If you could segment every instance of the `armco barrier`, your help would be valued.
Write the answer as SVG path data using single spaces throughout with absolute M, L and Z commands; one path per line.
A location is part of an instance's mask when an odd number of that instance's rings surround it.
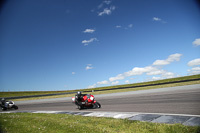
M 123 89 L 132 88 L 134 88 L 138 87 L 136 88 L 141 87 L 153 86 L 160 85 L 168 84 L 179 83 L 184 82 L 195 81 L 200 80 L 200 78 L 198 78 L 196 79 L 183 80 L 179 81 L 175 81 L 160 83 L 152 84 L 142 85 L 138 85 L 125 87 L 111 88 L 109 89 L 95 90 L 95 92 L 98 91 L 112 90 Z
M 100 91 L 114 90 L 121 89 L 134 88 L 151 86 L 162 85 L 167 84 L 180 83 L 184 82 L 195 81 L 200 80 L 200 78 L 196 78 L 198 79 L 191 79 L 187 80 L 175 81 L 160 83 L 152 84 L 143 85 L 139 85 L 124 87 L 113 88 L 107 89 L 95 90 L 95 92 Z M 74 94 L 78 91 L 74 91 L 74 92 L 58 93 L 51 94 L 35 95 L 24 96 L 8 97 L 4 97 L 7 99 L 17 99 L 28 98 L 39 97 L 52 96 L 59 95 L 70 94 Z M 93 90 L 91 91 L 83 91 L 86 92 L 94 92 Z

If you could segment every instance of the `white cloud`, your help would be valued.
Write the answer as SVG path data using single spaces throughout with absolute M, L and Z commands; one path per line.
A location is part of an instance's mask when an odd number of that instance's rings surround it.
M 107 0 L 103 1 L 98 7 L 98 9 L 104 8 L 102 7 L 106 4 L 107 5 L 111 4 L 111 2 L 113 1 Z
M 153 20 L 156 21 L 161 21 L 161 19 L 157 17 L 153 17 Z
M 166 21 L 162 20 L 162 19 L 157 17 L 153 17 L 152 20 L 155 21 L 163 23 L 168 23 Z
M 171 72 L 165 71 L 163 71 L 162 75 L 159 77 L 152 77 L 152 80 L 157 80 L 166 79 L 178 77 L 179 75 L 176 74 Z
M 98 9 L 101 9 L 102 8 L 104 4 L 102 2 L 98 7 Z
M 131 28 L 133 27 L 133 24 L 129 24 L 128 27 Z
M 86 69 L 85 67 L 86 70 L 93 69 L 92 64 L 87 64 Z
M 153 75 L 152 80 L 160 80 L 164 78 L 160 77 L 154 77 Z
M 124 74 L 126 77 L 131 76 L 138 75 L 142 75 L 144 72 L 144 68 L 134 67 L 133 69 L 129 71 L 124 73 Z
M 121 28 L 123 26 L 117 25 L 116 28 Z
M 82 32 L 86 33 L 91 33 L 95 32 L 95 29 L 84 29 L 86 30 Z
M 170 54 L 166 60 L 162 60 L 159 63 L 157 59 L 153 64 L 154 65 L 143 67 L 135 67 L 131 70 L 117 75 L 118 76 L 112 77 L 110 77 L 109 80 L 105 80 L 100 82 L 97 82 L 96 85 L 107 84 L 117 84 L 120 82 L 117 80 L 122 80 L 126 78 L 127 77 L 141 75 L 145 74 L 147 75 L 153 76 L 152 79 L 149 80 L 156 80 L 168 78 L 173 78 L 178 76 L 177 74 L 161 69 L 159 65 L 170 64 L 170 63 L 175 61 L 179 61 L 182 54 L 172 54 L 171 56 Z M 126 80 L 125 83 L 130 83 L 129 80 Z M 157 77 L 154 76 L 152 75 L 160 75 L 160 77 L 157 76 Z
M 193 75 L 200 74 L 200 67 L 195 67 L 193 68 L 188 70 L 189 74 L 189 75 Z
M 160 80 L 165 79 L 178 77 L 179 75 L 174 74 L 174 73 L 163 70 L 160 72 L 163 72 L 159 75 L 161 76 L 154 76 L 151 78 L 146 81 L 149 81 Z
M 172 78 L 176 77 L 174 73 L 165 71 L 162 75 L 162 77 L 167 78 Z
M 108 5 L 112 2 L 110 0 L 106 0 L 102 2 L 106 4 Z
M 193 68 L 188 70 L 188 74 L 191 75 L 200 74 L 200 67 L 194 67 L 200 65 L 200 58 L 199 58 L 189 61 L 187 65 L 191 67 L 193 67 Z
M 173 54 L 169 56 L 168 57 L 166 60 L 156 60 L 153 64 L 153 65 L 158 66 L 167 65 L 175 61 L 179 61 L 181 56 L 182 56 L 182 54 L 176 53 L 177 54 Z
M 151 71 L 146 74 L 148 75 L 160 75 L 164 73 L 164 70 L 162 70 L 156 69 L 158 70 Z
M 96 86 L 96 84 L 95 84 L 88 86 L 88 88 L 95 88 Z
M 109 78 L 109 81 L 112 82 L 116 80 L 121 80 L 126 78 L 127 77 L 139 75 L 141 75 L 145 73 L 147 74 L 145 75 L 160 75 L 164 78 L 170 78 L 175 77 L 175 74 L 171 72 L 168 72 L 164 70 L 158 68 L 154 66 L 147 66 L 145 67 L 135 67 L 131 70 L 127 72 L 122 73 L 124 74 L 119 74 L 115 77 L 113 77 Z M 174 61 L 179 61 L 181 56 L 183 55 L 181 54 L 173 54 L 169 56 L 168 57 L 166 60 L 157 60 L 152 64 L 155 65 L 164 65 L 169 64 Z
M 111 10 L 107 8 L 105 8 L 105 9 L 97 15 L 101 16 L 105 14 L 110 15 L 111 14 Z
M 176 75 L 171 72 L 168 72 L 164 70 L 160 69 L 159 69 L 156 67 L 150 66 L 146 66 L 148 67 L 139 68 L 141 67 L 135 67 L 130 71 L 124 73 L 123 75 L 126 77 L 132 76 L 141 75 L 145 73 L 147 74 L 145 75 L 162 75 L 162 77 L 169 78 L 173 77 Z
M 196 39 L 195 40 L 194 42 L 193 40 L 193 45 L 198 46 L 200 46 L 200 38 Z
M 117 8 L 113 5 L 111 5 L 112 1 L 113 0 L 105 0 L 101 2 L 97 7 L 97 8 L 92 10 L 92 12 L 97 12 L 98 16 L 109 15 L 113 14 L 111 13 Z
M 112 82 L 111 85 L 114 85 L 119 83 L 119 81 L 114 81 L 116 82 Z
M 76 74 L 74 73 L 76 72 L 72 72 L 72 75 Z
M 130 81 L 128 80 L 125 81 L 126 84 L 130 84 Z
M 86 46 L 91 43 L 95 41 L 98 41 L 97 38 L 92 38 L 88 40 L 84 40 L 81 42 L 85 45 L 83 46 Z
M 200 65 L 200 58 L 199 58 L 189 61 L 187 65 L 192 67 L 195 66 Z
M 182 56 L 182 54 L 176 53 L 177 54 L 173 54 L 168 57 L 167 61 L 170 62 L 179 61 L 181 56 Z
M 144 73 L 149 73 L 150 72 L 158 70 L 157 69 L 157 68 L 150 66 L 146 66 L 148 67 L 142 67 L 144 68 L 139 67 L 135 67 L 130 71 L 124 73 L 124 74 L 126 77 L 138 75 L 142 75 Z
M 200 71 L 200 67 L 195 67 L 190 70 L 194 71 Z
M 114 27 L 118 28 L 122 28 L 128 30 L 126 29 L 131 29 L 133 26 L 133 24 L 131 24 L 127 25 L 125 28 L 125 26 L 117 25 Z
M 103 85 L 108 84 L 110 83 L 106 80 L 102 81 L 96 83 L 99 85 Z
M 98 16 L 109 15 L 114 11 L 116 7 L 114 6 L 109 7 L 111 8 L 104 8 L 104 10 L 103 11 L 98 13 Z
M 152 64 L 155 65 L 167 65 L 171 63 L 165 60 L 157 60 Z
M 119 74 L 115 77 L 111 77 L 110 76 L 109 81 L 112 82 L 116 80 L 121 80 L 125 78 L 126 77 L 122 74 Z

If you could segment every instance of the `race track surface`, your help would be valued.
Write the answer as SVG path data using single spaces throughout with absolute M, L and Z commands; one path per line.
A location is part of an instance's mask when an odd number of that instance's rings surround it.
M 200 115 L 200 84 L 192 85 L 176 87 L 164 88 L 156 89 L 141 91 L 130 92 L 111 94 L 95 95 L 96 99 L 103 107 L 99 109 L 85 109 L 80 111 L 85 111 L 112 112 L 132 112 L 155 113 L 160 113 L 179 114 L 183 114 Z M 58 99 L 41 100 L 23 101 L 15 102 L 19 107 L 19 111 L 79 111 L 76 106 L 72 103 L 71 98 L 56 98 Z

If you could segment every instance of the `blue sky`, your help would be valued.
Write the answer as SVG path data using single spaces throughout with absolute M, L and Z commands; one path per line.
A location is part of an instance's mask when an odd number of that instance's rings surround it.
M 196 74 L 200 74 L 200 14 L 199 3 L 195 0 L 102 0 L 22 0 L 18 1 L 14 0 L 7 0 L 2 5 L 0 12 L 0 91 L 36 91 L 82 89 L 86 88 L 142 82 Z

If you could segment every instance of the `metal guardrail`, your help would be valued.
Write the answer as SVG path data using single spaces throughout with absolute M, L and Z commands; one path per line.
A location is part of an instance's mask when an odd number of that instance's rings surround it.
M 75 92 L 68 92 L 64 93 L 59 93 L 49 94 L 35 95 L 22 96 L 10 97 L 5 97 L 5 99 L 19 99 L 28 98 L 39 97 L 52 96 L 59 95 L 70 94 L 77 93 Z
M 134 88 L 151 86 L 162 85 L 167 84 L 180 83 L 184 82 L 195 81 L 200 80 L 200 78 L 196 78 L 198 79 L 191 79 L 187 80 L 175 81 L 160 83 L 153 84 L 141 85 L 137 85 L 125 87 L 121 87 L 106 89 L 97 90 L 85 91 L 83 92 L 95 92 L 93 91 L 97 92 L 100 91 L 115 90 L 121 89 Z M 78 91 L 74 91 L 74 92 L 58 93 L 51 94 L 35 95 L 24 96 L 8 97 L 4 97 L 7 99 L 21 99 L 26 98 L 41 97 L 50 96 L 61 95 L 70 94 L 74 94 Z
M 143 85 L 137 85 L 125 87 L 111 88 L 109 89 L 95 90 L 95 92 L 98 91 L 111 90 L 124 89 L 130 88 L 134 88 L 138 87 L 136 88 L 141 87 L 153 86 L 160 85 L 168 84 L 179 83 L 184 82 L 195 81 L 200 80 L 200 78 L 198 78 L 196 79 L 183 80 L 179 81 L 175 81 L 160 83 L 151 84 Z

